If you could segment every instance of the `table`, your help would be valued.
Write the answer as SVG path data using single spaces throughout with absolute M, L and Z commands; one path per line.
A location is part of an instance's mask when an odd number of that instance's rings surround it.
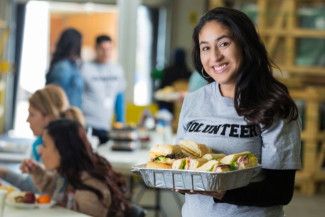
M 132 151 L 119 151 L 111 150 L 110 144 L 109 143 L 101 146 L 97 149 L 97 153 L 109 161 L 114 169 L 119 172 L 125 175 L 129 175 L 132 174 L 131 170 L 134 165 L 145 163 L 148 161 L 148 149 L 143 149 Z
M 89 216 L 81 213 L 80 213 L 67 209 L 57 206 L 50 208 L 46 208 L 41 209 L 37 208 L 33 209 L 21 209 L 9 206 L 10 205 L 5 205 L 4 215 L 2 216 L 7 217 L 20 217 L 24 216 L 41 217 L 45 217 L 43 216 L 50 217 L 84 217 Z

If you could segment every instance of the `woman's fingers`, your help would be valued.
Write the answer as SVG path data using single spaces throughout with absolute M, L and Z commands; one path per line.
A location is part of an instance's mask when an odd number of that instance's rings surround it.
M 30 159 L 27 159 L 23 161 L 20 167 L 20 168 L 23 173 L 30 173 L 36 170 L 37 169 L 37 165 L 34 161 Z
M 175 189 L 175 192 L 181 193 L 182 194 L 186 194 L 184 193 L 189 194 L 193 194 L 197 193 L 193 190 L 185 190 Z

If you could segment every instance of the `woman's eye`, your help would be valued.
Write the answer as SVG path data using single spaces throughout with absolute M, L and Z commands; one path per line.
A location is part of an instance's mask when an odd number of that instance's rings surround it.
M 219 45 L 219 47 L 228 47 L 229 46 L 231 42 L 227 41 L 223 41 L 225 42 L 221 42 Z
M 203 47 L 202 46 L 201 51 L 206 51 L 210 48 L 206 47 Z

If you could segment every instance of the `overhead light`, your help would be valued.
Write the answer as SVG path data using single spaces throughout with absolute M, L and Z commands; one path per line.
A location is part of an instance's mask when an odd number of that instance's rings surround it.
M 90 2 L 88 2 L 84 4 L 84 9 L 87 13 L 88 12 L 94 11 L 95 7 L 94 3 Z

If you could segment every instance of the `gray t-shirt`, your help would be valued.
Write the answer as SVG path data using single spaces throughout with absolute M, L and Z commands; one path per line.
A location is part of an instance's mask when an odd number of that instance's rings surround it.
M 218 84 L 214 82 L 187 95 L 184 100 L 180 116 L 177 135 L 177 140 L 188 139 L 205 144 L 217 152 L 221 152 L 228 154 L 246 151 L 250 151 L 257 156 L 262 167 L 268 169 L 298 169 L 301 167 L 300 150 L 301 146 L 300 137 L 300 125 L 299 121 L 294 121 L 288 122 L 284 120 L 278 120 L 269 128 L 263 131 L 261 126 L 247 123 L 241 115 L 239 117 L 234 107 L 233 99 L 228 98 L 221 95 Z M 182 212 L 182 217 L 208 217 L 212 216 L 225 217 L 279 217 L 284 215 L 282 206 L 265 207 L 241 206 L 224 203 L 215 203 L 212 197 L 198 194 L 192 195 L 186 194 Z
M 81 71 L 84 81 L 83 101 L 82 106 L 82 110 L 85 116 L 87 124 L 92 127 L 102 129 L 109 130 L 112 122 L 112 117 L 114 113 L 114 109 L 116 97 L 119 93 L 125 91 L 126 83 L 123 71 L 120 65 L 112 63 L 102 64 L 98 63 L 94 62 L 88 62 L 83 64 Z

